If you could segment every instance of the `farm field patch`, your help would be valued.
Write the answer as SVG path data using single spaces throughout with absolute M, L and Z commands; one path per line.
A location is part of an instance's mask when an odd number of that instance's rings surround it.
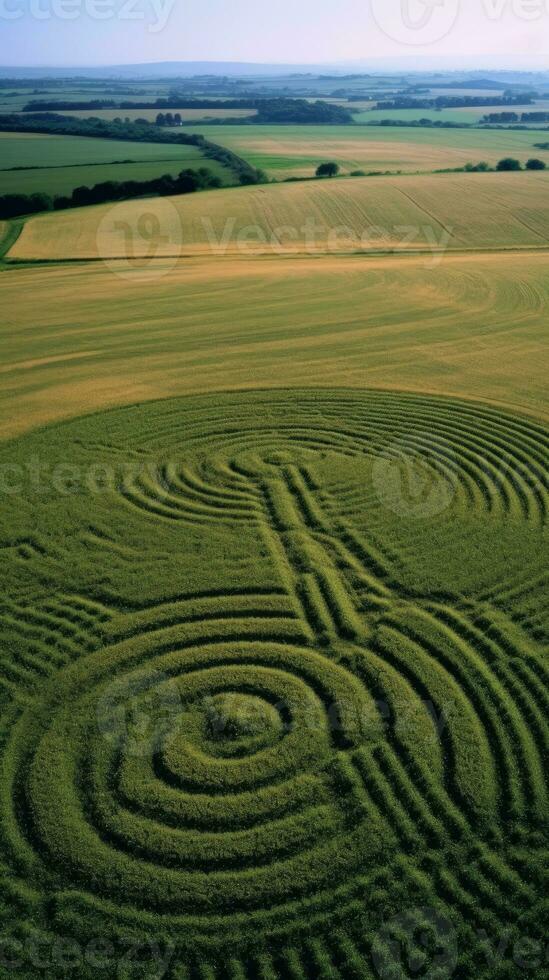
M 286 385 L 389 387 L 477 398 L 546 418 L 546 358 L 547 252 L 448 256 L 434 268 L 429 257 L 210 258 L 184 259 L 151 280 L 149 266 L 122 264 L 120 279 L 101 263 L 6 269 L 1 275 L 5 327 L 0 336 L 0 435 L 4 438 L 44 423 L 113 405 L 201 391 Z
M 167 173 L 175 175 L 183 169 L 206 166 L 218 176 L 231 177 L 229 171 L 213 160 L 207 160 L 197 147 L 64 136 L 0 133 L 0 194 L 41 192 L 63 195 L 69 194 L 75 187 L 110 180 L 149 179 Z
M 504 156 L 517 156 L 524 164 L 530 156 L 539 156 L 549 162 L 549 151 L 537 151 L 534 144 L 540 142 L 540 132 L 474 130 L 444 130 L 346 126 L 240 126 L 216 128 L 216 142 L 227 147 L 277 179 L 295 176 L 312 176 L 319 163 L 329 160 L 337 161 L 346 173 L 357 169 L 417 172 L 464 166 L 469 161 L 485 160 L 493 166 Z M 203 132 L 195 127 L 185 127 L 188 132 Z
M 158 255 L 206 253 L 219 256 L 230 252 L 310 252 L 394 249 L 400 250 L 431 249 L 538 247 L 549 246 L 549 192 L 549 174 L 503 174 L 499 173 L 389 177 L 372 179 L 360 178 L 252 186 L 171 198 L 167 205 L 161 205 L 162 233 L 154 251 Z M 140 215 L 155 208 L 152 204 L 134 200 L 114 209 L 109 205 L 57 214 L 40 215 L 28 221 L 8 257 L 19 260 L 96 258 L 104 255 L 125 257 L 127 247 L 126 237 L 120 232 L 119 218 L 137 230 Z M 132 254 L 150 255 L 151 241 L 136 234 L 132 238 Z
M 0 150 L 3 170 L 13 167 L 49 167 L 87 165 L 107 163 L 117 159 L 135 159 L 142 162 L 172 159 L 178 159 L 183 155 L 200 155 L 198 149 L 192 146 L 176 146 L 168 144 L 155 144 L 120 140 L 100 139 L 89 137 L 62 136 L 30 133 L 2 133 L 0 135 Z

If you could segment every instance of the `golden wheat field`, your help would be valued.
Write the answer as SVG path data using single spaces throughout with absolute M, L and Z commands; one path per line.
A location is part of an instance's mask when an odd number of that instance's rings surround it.
M 9 259 L 38 260 L 90 259 L 132 255 L 168 255 L 204 253 L 309 252 L 392 249 L 471 249 L 521 247 L 546 247 L 549 243 L 549 174 L 491 174 L 419 176 L 263 185 L 223 190 L 152 201 L 133 201 L 35 217 L 26 223 L 21 235 L 9 253 Z
M 162 263 L 123 263 L 113 269 L 97 262 L 7 269 L 1 276 L 6 330 L 0 334 L 0 433 L 5 437 L 47 422 L 113 405 L 194 392 L 287 385 L 340 385 L 399 388 L 478 398 L 546 417 L 546 307 L 549 289 L 548 252 L 448 256 L 434 265 L 431 256 L 373 257 L 197 257 L 163 268 Z

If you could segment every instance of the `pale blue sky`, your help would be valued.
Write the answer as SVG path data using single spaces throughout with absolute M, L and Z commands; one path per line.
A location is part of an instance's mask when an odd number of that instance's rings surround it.
M 549 0 L 273 0 L 99 0 L 0 0 L 0 65 L 90 65 L 175 60 L 211 60 L 298 63 L 339 63 L 362 59 L 423 55 L 451 59 L 462 56 L 504 64 L 508 57 L 536 67 L 549 62 Z

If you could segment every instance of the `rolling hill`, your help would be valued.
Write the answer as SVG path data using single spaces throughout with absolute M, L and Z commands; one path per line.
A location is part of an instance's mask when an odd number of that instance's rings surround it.
M 138 234 L 138 222 L 142 215 L 153 214 L 159 223 L 154 255 L 250 253 L 321 252 L 384 250 L 493 249 L 546 247 L 549 243 L 549 175 L 524 173 L 420 176 L 291 183 L 222 190 L 157 201 L 142 200 L 41 216 L 28 220 L 21 235 L 9 253 L 9 259 L 26 260 L 94 259 L 100 257 L 127 257 L 128 239 L 121 231 L 120 222 L 134 228 L 131 255 L 151 255 L 151 240 Z

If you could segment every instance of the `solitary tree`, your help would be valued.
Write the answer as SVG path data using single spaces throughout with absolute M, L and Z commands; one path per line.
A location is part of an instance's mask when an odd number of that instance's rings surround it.
M 334 162 L 328 162 L 322 164 L 317 168 L 316 173 L 316 177 L 328 177 L 332 178 L 338 175 L 340 171 L 340 168 L 338 164 Z
M 526 166 L 526 170 L 546 170 L 546 164 L 543 160 L 536 158 L 532 158 L 527 161 Z
M 520 161 L 513 158 L 504 158 L 498 162 L 497 167 L 497 171 L 520 171 L 522 168 Z

